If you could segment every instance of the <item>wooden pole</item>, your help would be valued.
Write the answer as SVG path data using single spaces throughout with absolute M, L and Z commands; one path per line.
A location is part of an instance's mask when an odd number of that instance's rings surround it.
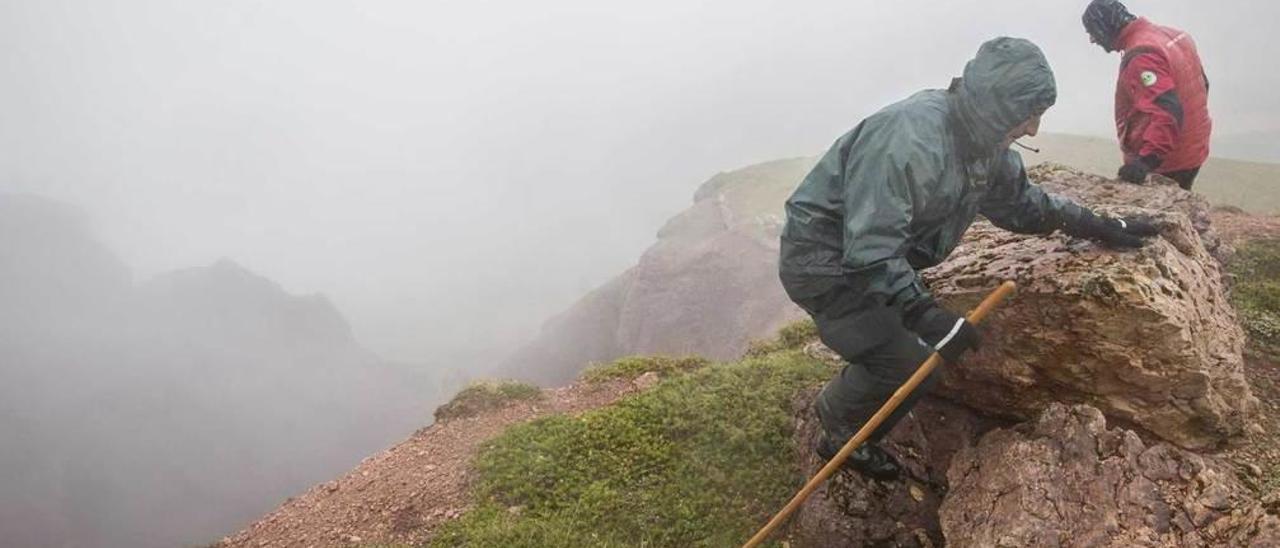
M 752 548 L 759 545 L 793 513 L 797 510 L 810 495 L 839 468 L 852 452 L 868 438 L 871 434 L 931 373 L 943 360 L 935 351 L 916 371 L 840 450 L 769 522 L 744 544 L 743 548 Z M 967 315 L 967 321 L 978 325 L 990 312 L 1016 289 L 1016 284 L 1011 281 L 1006 281 L 989 295 L 978 307 Z

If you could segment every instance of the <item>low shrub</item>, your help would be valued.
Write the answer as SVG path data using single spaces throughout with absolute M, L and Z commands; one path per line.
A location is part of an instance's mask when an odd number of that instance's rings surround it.
M 434 413 L 436 421 L 474 416 L 485 411 L 502 407 L 513 401 L 524 401 L 541 399 L 543 395 L 538 387 L 518 381 L 506 380 L 502 381 L 479 381 L 471 384 L 458 393 L 447 403 L 437 408 Z

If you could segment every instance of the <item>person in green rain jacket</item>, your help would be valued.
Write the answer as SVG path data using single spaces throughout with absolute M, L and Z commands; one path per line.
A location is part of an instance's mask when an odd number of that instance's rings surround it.
M 922 284 L 917 270 L 939 264 L 952 252 L 979 213 L 998 227 L 1019 233 L 1048 234 L 1057 230 L 1119 248 L 1142 247 L 1142 237 L 1156 235 L 1157 229 L 1145 219 L 1104 218 L 1067 199 L 1050 194 L 1028 180 L 1020 154 L 1009 149 L 1014 139 L 1037 134 L 1041 115 L 1057 100 L 1053 72 L 1039 48 L 1027 40 L 1003 37 L 984 43 L 949 89 L 921 91 L 870 116 L 835 142 L 786 202 L 787 219 L 781 237 L 779 277 L 789 297 L 814 318 L 821 340 L 848 363 L 821 391 L 814 405 L 825 433 L 815 450 L 829 460 L 934 350 L 950 364 L 980 343 L 980 333 L 960 315 L 939 305 Z M 932 376 L 846 461 L 846 465 L 876 480 L 896 480 L 901 466 L 877 444 L 931 384 Z

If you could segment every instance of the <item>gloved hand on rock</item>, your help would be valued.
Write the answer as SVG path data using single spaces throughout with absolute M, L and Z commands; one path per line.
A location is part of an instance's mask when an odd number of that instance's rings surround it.
M 1145 181 L 1149 173 L 1158 168 L 1162 161 L 1159 157 L 1152 155 L 1148 155 L 1131 161 L 1122 166 L 1118 172 L 1118 177 L 1122 180 L 1135 184 L 1139 184 Z
M 1149 218 L 1140 216 L 1111 218 L 1099 216 L 1090 211 L 1085 211 L 1081 218 L 1066 230 L 1068 234 L 1097 241 L 1108 247 L 1136 249 L 1146 245 L 1142 238 L 1159 235 L 1160 230 Z

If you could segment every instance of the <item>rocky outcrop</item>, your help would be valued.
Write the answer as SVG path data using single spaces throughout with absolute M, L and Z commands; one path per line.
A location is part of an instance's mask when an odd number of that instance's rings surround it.
M 981 434 L 1003 423 L 983 418 L 958 405 L 935 398 L 924 398 L 881 444 L 907 467 L 909 478 L 899 482 L 880 482 L 867 479 L 854 472 L 840 470 L 810 496 L 791 521 L 790 538 L 793 546 L 806 547 L 857 546 L 940 546 L 944 544 L 943 533 L 938 518 L 938 509 L 948 491 L 946 474 L 953 457 L 958 451 L 975 443 Z M 805 478 L 811 478 L 825 463 L 812 451 L 820 434 L 820 426 L 810 407 L 817 393 L 815 389 L 802 394 L 795 399 L 797 460 Z
M 1268 514 L 1222 463 L 1161 443 L 1146 445 L 1133 431 L 1107 428 L 1103 414 L 1093 407 L 1053 405 L 1036 421 L 986 434 L 976 446 L 958 451 L 947 475 L 951 491 L 941 505 L 940 523 L 949 547 L 1077 546 L 1122 547 L 1280 546 L 1280 518 Z
M 537 339 L 520 349 L 502 365 L 500 375 L 546 384 L 557 384 L 576 377 L 588 363 L 606 362 L 623 355 L 618 342 L 618 328 L 622 307 L 635 276 L 636 269 L 632 268 L 581 298 L 568 310 L 546 321 Z
M 1280 525 L 1273 500 L 1266 509 L 1223 462 L 1182 449 L 1211 449 L 1246 429 L 1257 404 L 1243 376 L 1243 335 L 1227 299 L 1218 255 L 1230 252 L 1208 222 L 1209 204 L 1165 181 L 1141 186 L 1118 183 L 1048 164 L 1030 173 L 1050 190 L 1106 213 L 1153 215 L 1163 233 L 1140 251 L 1118 252 L 1060 234 L 1045 237 L 1016 235 L 978 221 L 950 260 L 924 274 L 934 293 L 955 310 L 971 309 L 1002 280 L 1018 281 L 1020 291 L 984 323 L 985 347 L 956 366 L 945 366 L 935 395 L 953 402 L 948 408 L 928 397 L 883 443 L 912 470 L 911 480 L 885 485 L 843 471 L 812 496 L 794 522 L 790 536 L 798 545 L 975 546 L 1280 546 Z M 817 436 L 808 393 L 796 409 L 799 462 L 809 477 L 822 465 L 811 452 Z M 1031 422 L 991 429 L 990 416 Z M 1107 417 L 1123 428 L 1106 429 Z M 1143 434 L 1168 440 L 1143 442 Z
M 209 266 L 188 268 L 163 274 L 139 286 L 139 309 L 152 316 L 155 324 L 166 330 L 168 338 L 185 340 L 190 344 L 213 348 L 231 348 L 250 355 L 295 358 L 313 360 L 340 355 L 349 356 L 354 361 L 376 361 L 376 357 L 361 348 L 346 319 L 324 295 L 296 295 L 288 293 L 280 284 L 252 272 L 231 260 L 224 258 Z
M 546 324 L 538 338 L 512 355 L 500 369 L 501 374 L 553 385 L 571 380 L 589 364 L 635 354 L 699 355 L 719 360 L 739 357 L 753 339 L 767 338 L 786 323 L 803 317 L 803 313 L 788 300 L 777 281 L 776 267 L 782 203 L 814 161 L 803 158 L 765 163 L 713 177 L 697 190 L 693 206 L 671 219 L 658 233 L 658 241 L 643 254 L 637 265 L 592 293 Z
M 1117 252 L 1058 233 L 1047 237 L 1011 234 L 984 222 L 976 223 L 950 260 L 925 274 L 934 293 L 956 311 L 969 309 L 1002 280 L 1016 280 L 1020 292 L 983 326 L 987 345 L 957 367 L 944 367 L 941 393 L 982 411 L 1029 419 L 1052 402 L 1088 403 L 1109 416 L 1187 448 L 1211 448 L 1243 430 L 1255 401 L 1243 376 L 1243 333 L 1225 296 L 1220 265 L 1207 250 L 1205 242 L 1216 248 L 1217 240 L 1207 224 L 1208 206 L 1203 200 L 1168 183 L 1140 186 L 1114 182 L 1048 164 L 1033 171 L 1032 176 L 1050 190 L 1107 213 L 1153 215 L 1162 229 L 1161 236 L 1139 251 Z

